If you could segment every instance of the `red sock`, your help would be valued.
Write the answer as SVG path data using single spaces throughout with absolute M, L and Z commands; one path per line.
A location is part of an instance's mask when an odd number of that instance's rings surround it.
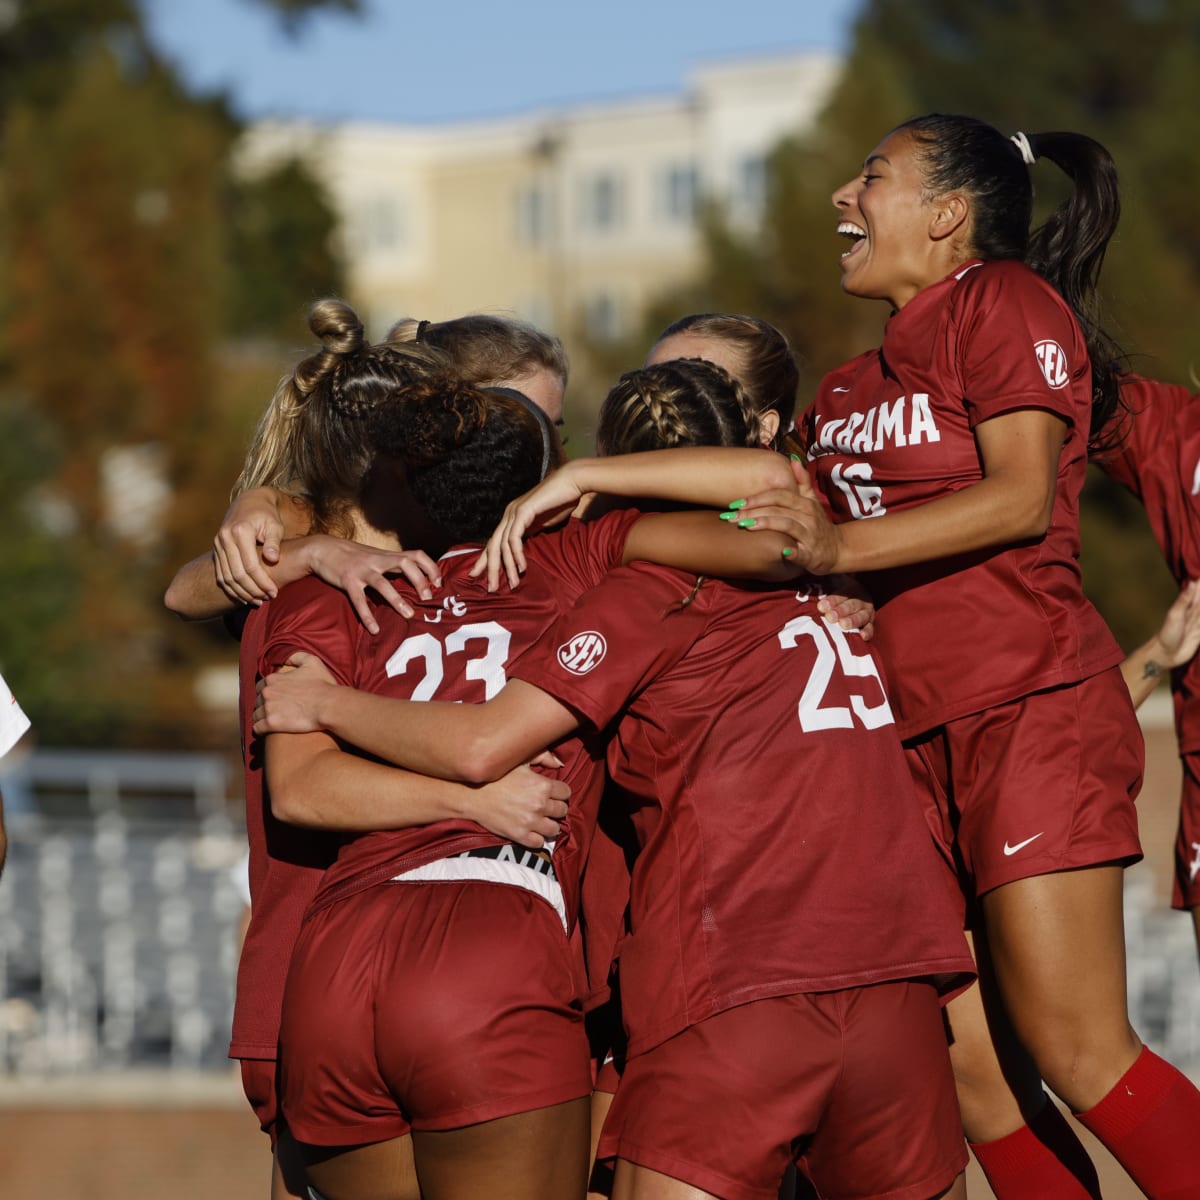
M 1100 1200 L 1101 1192 L 1096 1171 L 1081 1143 L 1061 1112 L 1047 1096 L 1045 1105 L 1029 1124 L 1000 1139 L 970 1146 L 998 1200 Z
M 1196 1141 L 1200 1131 L 1200 1092 L 1182 1073 L 1143 1046 L 1140 1056 L 1113 1088 L 1093 1109 L 1077 1114 L 1077 1119 L 1103 1143 L 1151 1200 L 1200 1200 L 1200 1172 L 1196 1158 Z

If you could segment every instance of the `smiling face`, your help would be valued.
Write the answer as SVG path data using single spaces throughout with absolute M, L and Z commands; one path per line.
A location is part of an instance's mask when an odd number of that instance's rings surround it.
M 949 227 L 944 197 L 931 197 L 927 193 L 912 137 L 902 129 L 889 134 L 867 157 L 861 174 L 837 190 L 831 198 L 839 213 L 838 233 L 854 242 L 841 259 L 842 289 L 849 294 L 864 298 L 888 300 L 898 310 L 923 288 L 943 278 L 965 257 L 960 238 L 954 236 L 962 227 L 961 215 Z

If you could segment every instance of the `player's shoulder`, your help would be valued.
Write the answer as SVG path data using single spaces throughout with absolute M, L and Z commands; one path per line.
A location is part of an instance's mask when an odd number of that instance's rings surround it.
M 1128 374 L 1121 377 L 1120 386 L 1122 400 L 1127 410 L 1136 418 L 1142 412 L 1178 412 L 1190 409 L 1200 413 L 1200 397 L 1195 396 L 1184 386 L 1151 379 L 1137 374 Z
M 1052 285 L 1029 266 L 1016 259 L 998 259 L 969 263 L 957 273 L 957 283 L 952 294 L 952 303 L 959 308 L 969 305 L 1018 304 L 1032 303 L 1068 311 L 1068 306 Z

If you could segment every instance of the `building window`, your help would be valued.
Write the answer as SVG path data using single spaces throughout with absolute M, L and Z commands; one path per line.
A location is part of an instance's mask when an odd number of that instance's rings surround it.
M 619 298 L 607 290 L 600 290 L 593 293 L 584 303 L 584 325 L 587 336 L 594 342 L 612 342 L 620 339 L 625 333 L 624 307 Z
M 661 179 L 661 211 L 666 221 L 673 224 L 689 223 L 694 220 L 699 198 L 699 172 L 694 164 L 675 164 L 664 170 Z
M 743 212 L 750 215 L 760 215 L 765 208 L 767 196 L 767 168 L 766 159 L 761 155 L 753 155 L 743 158 L 738 164 L 735 185 L 735 204 Z
M 362 254 L 392 250 L 401 246 L 405 238 L 404 215 L 400 201 L 392 195 L 377 195 L 366 200 L 358 206 L 355 216 L 352 238 Z
M 582 198 L 582 224 L 585 229 L 601 232 L 616 230 L 623 222 L 623 183 L 615 173 L 605 171 L 596 173 L 584 182 Z
M 516 199 L 516 220 L 518 241 L 525 246 L 539 246 L 545 244 L 549 235 L 549 198 L 545 189 L 538 185 L 520 187 Z

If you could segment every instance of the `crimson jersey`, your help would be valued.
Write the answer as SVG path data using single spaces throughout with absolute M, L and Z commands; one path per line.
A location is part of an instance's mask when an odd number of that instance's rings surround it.
M 420 601 L 404 581 L 396 581 L 418 613 L 410 624 L 381 602 L 375 606 L 380 635 L 365 632 L 344 594 L 310 577 L 291 585 L 250 615 L 241 642 L 241 716 L 247 767 L 246 785 L 252 915 L 239 965 L 231 1057 L 275 1059 L 284 984 L 302 918 L 334 863 L 338 864 L 321 893 L 322 903 L 448 853 L 503 841 L 472 822 L 461 821 L 350 839 L 295 827 L 272 818 L 262 772 L 262 743 L 252 733 L 256 681 L 302 649 L 318 655 L 342 683 L 405 698 L 481 700 L 500 689 L 506 657 L 534 638 L 584 589 L 621 560 L 625 536 L 640 514 L 628 509 L 587 525 L 572 520 L 562 531 L 540 535 L 526 545 L 529 572 L 519 592 L 487 595 L 485 582 L 466 578 L 475 554 L 459 554 L 444 562 L 444 588 L 431 602 Z M 587 823 L 580 806 L 593 788 L 590 763 L 603 754 L 573 744 L 578 762 L 563 775 L 572 787 L 570 836 L 560 839 L 554 860 L 569 912 L 576 894 L 580 854 L 586 853 Z M 474 621 L 483 607 L 497 620 Z
M 249 613 L 241 635 L 239 713 L 245 769 L 246 824 L 249 847 L 249 874 L 251 913 L 238 967 L 230 1057 L 275 1060 L 284 981 L 302 918 L 315 893 L 325 869 L 334 861 L 340 840 L 336 835 L 289 825 L 273 817 L 265 791 L 261 743 L 252 732 L 259 658 L 272 605 L 268 604 Z
M 1142 502 L 1168 567 L 1179 585 L 1200 577 L 1200 398 L 1193 397 L 1186 388 L 1130 376 L 1122 380 L 1122 395 L 1134 416 L 1119 454 L 1097 464 L 1113 479 L 1130 490 Z M 1187 666 L 1174 672 L 1172 681 L 1176 708 L 1176 723 L 1182 753 L 1200 752 L 1200 659 L 1195 657 Z
M 890 318 L 881 349 L 867 352 L 826 376 L 806 417 L 811 468 L 836 520 L 867 519 L 910 508 L 977 484 L 984 475 L 973 431 L 978 424 L 1013 410 L 1035 408 L 1051 412 L 1067 423 L 1050 526 L 1044 538 L 873 573 L 865 578 L 879 609 L 878 643 L 890 671 L 900 733 L 907 738 L 956 718 L 1034 691 L 1086 678 L 1119 662 L 1122 655 L 1102 619 L 1083 595 L 1079 568 L 1078 499 L 1086 472 L 1092 380 L 1085 342 L 1067 305 L 1045 281 L 1019 262 L 973 262 L 920 293 Z
M 504 687 L 508 665 L 590 586 L 621 561 L 626 535 L 641 514 L 625 509 L 590 523 L 571 521 L 564 529 L 531 539 L 526 546 L 527 571 L 519 590 L 488 593 L 485 580 L 468 577 L 478 548 L 453 553 L 442 560 L 443 586 L 433 600 L 423 601 L 407 587 L 404 593 L 417 614 L 408 621 L 384 603 L 374 605 L 380 633 L 369 635 L 342 594 L 312 579 L 291 586 L 288 605 L 276 613 L 262 653 L 262 672 L 277 668 L 297 649 L 317 654 L 342 684 L 399 699 L 480 702 L 490 699 Z M 427 863 L 474 848 L 503 844 L 505 840 L 469 820 L 457 819 L 403 829 L 365 834 L 348 840 L 324 878 L 313 905 L 317 908 Z M 572 788 L 565 834 L 556 840 L 553 858 L 569 920 L 573 921 L 578 908 L 579 876 L 589 845 L 603 779 L 603 745 L 595 738 L 573 737 L 554 749 L 565 765 L 560 777 Z
M 629 934 L 622 944 L 618 977 L 631 1054 L 643 1051 L 710 1015 L 757 999 L 923 976 L 949 976 L 972 970 L 961 927 L 918 805 L 875 657 L 859 636 L 825 622 L 816 608 L 820 593 L 707 581 L 685 606 L 693 579 L 667 568 L 638 564 L 615 571 L 513 667 L 511 674 L 555 696 L 601 730 L 620 717 L 607 757 L 611 777 L 635 800 L 632 816 L 641 849 L 633 867 Z

